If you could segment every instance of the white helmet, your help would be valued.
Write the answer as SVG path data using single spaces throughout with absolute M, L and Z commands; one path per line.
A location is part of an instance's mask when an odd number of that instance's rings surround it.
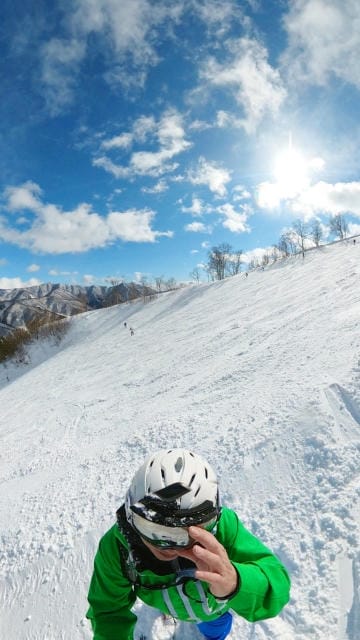
M 187 527 L 193 524 L 201 524 L 219 516 L 219 498 L 217 477 L 210 465 L 200 456 L 185 449 L 172 449 L 160 451 L 150 456 L 137 471 L 126 495 L 125 504 L 126 516 L 131 525 L 134 526 L 134 514 L 148 521 L 172 527 Z

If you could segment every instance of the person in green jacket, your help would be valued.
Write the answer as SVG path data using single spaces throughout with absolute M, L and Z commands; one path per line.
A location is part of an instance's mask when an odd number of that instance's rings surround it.
M 125 498 L 125 502 L 117 511 L 117 522 L 101 539 L 95 558 L 88 599 L 90 605 L 87 615 L 91 622 L 94 640 L 133 640 L 137 617 L 131 610 L 137 598 L 165 614 L 178 619 L 195 623 L 204 637 L 209 640 L 224 640 L 230 634 L 233 612 L 252 622 L 276 616 L 289 600 L 290 581 L 286 569 L 268 548 L 245 528 L 234 511 L 220 504 L 217 477 L 210 465 L 201 456 L 185 449 L 162 450 L 150 456 L 136 472 Z

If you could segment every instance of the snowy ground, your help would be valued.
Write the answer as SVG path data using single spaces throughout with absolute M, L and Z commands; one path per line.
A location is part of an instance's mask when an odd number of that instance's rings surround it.
M 110 527 L 133 472 L 148 453 L 164 447 L 187 446 L 206 456 L 220 474 L 223 502 L 236 509 L 245 524 L 280 556 L 292 575 L 292 601 L 277 619 L 252 625 L 236 617 L 232 640 L 360 640 L 359 470 L 360 466 L 360 246 L 343 242 L 249 275 L 169 293 L 145 305 L 141 301 L 77 316 L 61 348 L 35 345 L 27 368 L 0 367 L 0 509 L 1 531 L 0 566 L 0 637 L 9 640 L 82 640 L 91 638 L 85 618 L 86 596 L 94 554 L 100 536 Z M 163 633 L 152 611 L 139 603 L 137 637 L 144 631 L 155 640 L 161 640 Z M 177 639 L 199 638 L 192 625 L 182 623 L 177 626 Z M 132 338 L 124 320 L 136 330 Z

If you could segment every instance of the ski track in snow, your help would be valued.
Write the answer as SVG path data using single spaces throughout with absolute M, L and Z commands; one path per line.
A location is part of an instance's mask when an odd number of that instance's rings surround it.
M 164 447 L 187 446 L 207 456 L 219 474 L 224 502 L 236 510 L 245 524 L 279 555 L 290 571 L 293 585 L 291 602 L 277 618 L 252 625 L 235 616 L 231 640 L 360 640 L 359 468 L 360 464 L 360 297 L 357 292 L 360 275 L 360 247 L 342 243 L 268 268 L 264 271 L 166 294 L 146 304 L 140 301 L 77 316 L 60 349 L 48 344 L 34 345 L 28 367 L 0 367 L 1 420 L 0 431 L 0 512 L 1 516 L 0 579 L 0 637 L 9 640 L 88 640 L 92 637 L 85 617 L 86 597 L 94 555 L 100 536 L 113 524 L 115 511 L 122 500 L 132 474 L 148 453 Z M 168 631 L 153 610 L 138 601 L 136 640 L 143 634 L 154 640 L 164 640 Z M 177 622 L 174 638 L 187 640 L 201 637 L 192 624 Z M 124 320 L 136 328 L 134 337 L 123 326 Z

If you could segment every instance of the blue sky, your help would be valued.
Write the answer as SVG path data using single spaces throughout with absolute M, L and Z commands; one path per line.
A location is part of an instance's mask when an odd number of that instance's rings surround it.
M 296 219 L 320 220 L 327 237 L 329 215 L 345 214 L 352 234 L 360 232 L 360 126 L 358 118 L 360 79 L 360 6 L 357 0 L 246 0 L 237 3 L 230 0 L 74 0 L 70 2 L 3 0 L 0 30 L 1 91 L 0 289 L 51 281 L 84 284 L 107 284 L 111 279 L 168 278 L 187 280 L 192 269 L 207 262 L 208 249 L 224 241 L 250 258 L 271 247 Z

